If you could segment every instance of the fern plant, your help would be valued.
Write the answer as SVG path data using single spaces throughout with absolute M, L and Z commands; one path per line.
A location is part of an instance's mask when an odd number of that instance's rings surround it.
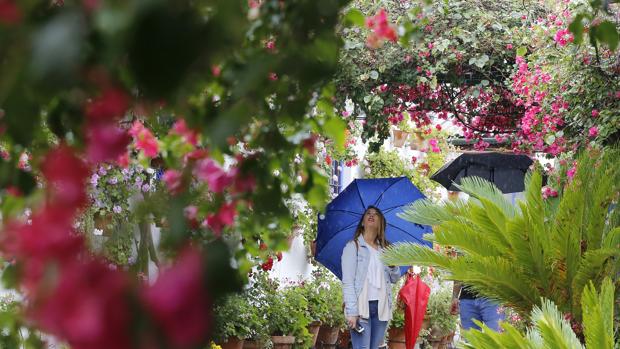
M 511 325 L 507 323 L 502 323 L 503 332 L 499 333 L 495 332 L 482 323 L 478 323 L 482 330 L 473 329 L 462 333 L 468 343 L 461 343 L 461 348 L 492 349 L 498 348 L 549 349 L 614 349 L 614 328 L 613 324 L 614 294 L 614 287 L 610 279 L 606 278 L 602 284 L 599 294 L 591 281 L 582 292 L 582 309 L 585 340 L 585 346 L 580 342 L 578 334 L 574 332 L 569 323 L 553 302 L 543 299 L 541 307 L 536 306 L 531 315 L 533 327 L 524 335 Z
M 535 305 L 541 306 L 542 298 L 552 301 L 564 314 L 569 314 L 577 325 L 582 319 L 580 303 L 582 290 L 590 281 L 599 286 L 605 276 L 612 276 L 617 283 L 620 252 L 620 210 L 617 205 L 620 189 L 620 152 L 617 148 L 604 151 L 592 150 L 579 156 L 577 172 L 558 198 L 559 203 L 553 205 L 542 198 L 542 176 L 536 172 L 526 175 L 525 198 L 513 206 L 492 183 L 476 177 L 464 178 L 459 188 L 470 196 L 470 200 L 436 204 L 428 200 L 417 200 L 401 214 L 402 218 L 418 223 L 434 226 L 434 233 L 426 237 L 441 245 L 454 247 L 463 254 L 457 258 L 452 258 L 434 250 L 413 244 L 395 244 L 382 256 L 388 265 L 422 265 L 433 266 L 448 272 L 449 278 L 463 282 L 479 294 L 515 309 L 522 317 L 528 318 Z

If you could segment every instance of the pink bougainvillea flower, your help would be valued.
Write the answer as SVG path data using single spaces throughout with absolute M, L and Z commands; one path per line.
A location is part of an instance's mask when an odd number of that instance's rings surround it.
M 396 42 L 398 38 L 396 31 L 393 27 L 388 21 L 386 11 L 382 8 L 373 16 L 366 18 L 366 26 L 373 31 L 367 38 L 367 46 L 371 48 L 376 48 L 380 47 L 384 40 Z
M 270 72 L 268 76 L 269 80 L 273 81 L 277 81 L 278 79 L 278 75 L 274 72 Z
M 112 120 L 117 120 L 124 115 L 129 106 L 129 98 L 125 93 L 125 92 L 119 89 L 109 89 L 101 93 L 103 94 L 86 105 L 86 114 L 87 118 L 94 122 L 104 122 Z
M 207 338 L 211 323 L 211 303 L 205 285 L 203 260 L 201 255 L 196 249 L 188 249 L 182 253 L 175 265 L 161 273 L 154 285 L 143 290 L 141 297 L 146 308 L 163 331 L 169 342 L 175 348 L 187 348 L 194 347 L 203 342 Z
M 200 180 L 207 182 L 210 190 L 216 193 L 220 193 L 222 192 L 233 183 L 234 178 L 225 171 L 212 159 L 208 158 L 198 161 L 194 169 L 194 175 Z
M 84 188 L 89 172 L 84 162 L 75 155 L 73 150 L 67 146 L 61 145 L 48 153 L 42 165 L 42 171 L 50 186 L 50 192 L 55 204 L 72 208 L 80 207 L 86 203 L 86 193 Z
M 558 196 L 558 192 L 552 188 L 547 186 L 546 186 L 542 188 L 542 195 L 544 199 L 546 199 L 550 197 L 556 197 Z
M 573 179 L 577 169 L 576 167 L 576 163 L 573 163 L 573 165 L 567 172 L 567 176 L 569 179 Z
M 256 178 L 251 174 L 244 175 L 239 174 L 235 177 L 234 184 L 234 191 L 237 193 L 246 193 L 253 192 L 256 187 Z
M 236 208 L 236 204 L 237 203 L 233 202 L 222 205 L 217 213 L 211 214 L 207 217 L 206 224 L 215 232 L 216 236 L 220 236 L 221 232 L 224 227 L 233 225 L 237 212 Z
M 133 136 L 136 148 L 143 151 L 146 156 L 152 158 L 158 155 L 159 150 L 159 146 L 157 140 L 151 132 L 150 130 L 145 127 L 140 121 L 136 120 L 130 129 L 129 133 Z
M 597 118 L 599 115 L 600 114 L 598 110 L 597 109 L 593 109 L 591 113 L 591 114 L 593 118 Z
M 184 119 L 178 119 L 174 124 L 171 131 L 173 133 L 183 137 L 185 141 L 194 146 L 196 146 L 198 142 L 198 133 L 188 127 Z
M 599 135 L 599 131 L 597 126 L 594 126 L 589 129 L 588 134 L 590 138 L 594 138 L 598 136 Z
M 564 28 L 557 31 L 554 37 L 554 39 L 561 47 L 566 46 L 569 42 L 573 42 L 574 38 L 572 34 L 568 29 Z
M 162 178 L 167 187 L 169 192 L 175 195 L 180 193 L 183 189 L 182 184 L 182 175 L 179 171 L 174 169 L 170 169 L 165 171 Z
M 270 51 L 274 51 L 276 47 L 275 46 L 275 40 L 268 40 L 265 44 L 265 48 Z
M 221 73 L 221 67 L 218 65 L 212 65 L 211 68 L 211 72 L 215 77 L 219 77 Z
M 118 127 L 115 121 L 111 123 L 87 123 L 86 136 L 88 140 L 86 155 L 89 161 L 95 163 L 112 160 L 114 160 L 127 153 L 127 147 L 131 140 L 131 138 L 126 131 Z
M 49 295 L 40 300 L 30 315 L 40 324 L 41 328 L 66 340 L 74 349 L 107 349 L 111 348 L 126 349 L 133 348 L 132 337 L 130 333 L 132 308 L 129 303 L 130 295 L 130 282 L 122 272 L 110 269 L 99 261 L 91 260 L 86 262 L 73 263 L 62 268 L 57 285 Z
M 20 22 L 22 17 L 22 13 L 20 9 L 13 0 L 0 0 L 0 24 L 7 25 L 14 25 Z

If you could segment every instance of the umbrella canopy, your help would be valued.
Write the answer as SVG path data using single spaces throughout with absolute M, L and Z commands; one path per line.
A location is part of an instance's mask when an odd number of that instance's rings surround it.
M 344 247 L 348 241 L 352 240 L 357 226 L 368 206 L 375 206 L 381 210 L 386 219 L 386 238 L 390 243 L 411 242 L 431 246 L 431 243 L 423 239 L 423 235 L 432 232 L 430 226 L 424 226 L 407 221 L 397 216 L 402 210 L 403 206 L 407 206 L 414 201 L 426 197 L 405 177 L 397 178 L 363 179 L 355 179 L 349 186 L 327 205 L 325 214 L 319 214 L 316 244 L 316 260 L 325 266 L 339 278 L 342 279 L 341 258 Z M 407 267 L 401 267 L 401 274 L 407 271 Z
M 430 294 L 430 287 L 420 279 L 419 275 L 414 278 L 412 275 L 409 275 L 405 283 L 399 292 L 399 297 L 405 305 L 405 334 L 406 348 L 413 348 L 420 332 L 425 315 Z
M 450 191 L 460 191 L 453 183 L 460 184 L 461 178 L 476 176 L 487 180 L 493 183 L 504 193 L 512 193 L 524 191 L 524 179 L 525 175 L 533 161 L 529 156 L 525 155 L 508 153 L 488 152 L 469 152 L 461 155 L 452 161 L 446 164 L 434 174 L 430 178 L 441 184 Z

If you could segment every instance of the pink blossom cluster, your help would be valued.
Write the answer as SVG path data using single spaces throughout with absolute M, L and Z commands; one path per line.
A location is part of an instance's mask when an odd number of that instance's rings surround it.
M 375 15 L 366 18 L 366 27 L 371 29 L 371 33 L 367 36 L 367 46 L 371 48 L 377 48 L 381 46 L 385 40 L 393 42 L 396 42 L 398 38 L 396 31 L 392 25 L 388 22 L 386 10 L 382 8 Z
M 202 256 L 197 250 L 190 248 L 183 253 L 174 266 L 163 270 L 155 284 L 151 286 L 135 284 L 126 273 L 111 267 L 100 258 L 88 254 L 82 236 L 73 231 L 74 219 L 87 202 L 86 184 L 90 171 L 87 165 L 73 149 L 65 145 L 61 145 L 47 153 L 41 168 L 47 184 L 45 205 L 32 214 L 29 222 L 9 221 L 3 229 L 0 250 L 4 258 L 20 268 L 20 287 L 29 300 L 26 314 L 30 320 L 45 331 L 60 338 L 76 349 L 132 349 L 155 349 L 163 341 L 171 348 L 195 347 L 205 342 L 210 328 L 211 308 L 205 284 Z M 151 319 L 145 323 L 139 319 Z M 139 321 L 144 325 L 135 327 Z

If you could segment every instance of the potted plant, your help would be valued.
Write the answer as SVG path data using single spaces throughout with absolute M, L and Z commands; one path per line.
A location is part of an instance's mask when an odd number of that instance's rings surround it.
M 404 305 L 398 298 L 398 294 L 399 293 L 395 292 L 395 297 L 394 302 L 395 306 L 392 314 L 392 318 L 390 321 L 388 331 L 388 347 L 391 349 L 406 349 L 405 338 L 405 333 L 404 324 L 405 320 L 404 309 Z M 395 288 L 396 291 L 399 288 Z
M 244 292 L 244 294 L 250 306 L 250 317 L 248 317 L 248 333 L 243 344 L 243 349 L 262 349 L 269 342 L 269 334 L 267 330 L 267 318 L 265 312 L 268 306 L 268 298 L 265 293 L 277 292 L 271 288 L 278 285 L 269 279 L 267 273 L 257 273 L 251 280 L 250 284 Z
M 449 284 L 444 284 L 439 290 L 431 292 L 428 303 L 426 316 L 428 317 L 430 334 L 429 341 L 432 347 L 441 349 L 447 347 L 450 338 L 453 337 L 458 325 L 458 316 L 451 314 L 450 307 L 451 309 L 452 291 L 447 285 Z
M 308 330 L 309 321 L 306 311 L 308 303 L 304 296 L 302 291 L 297 287 L 289 287 L 280 291 L 276 291 L 267 295 L 267 307 L 266 311 L 267 327 L 274 349 L 291 349 L 295 343 L 304 343 L 311 341 L 311 336 Z
M 316 272 L 313 272 L 311 280 L 300 285 L 300 289 L 303 293 L 308 303 L 306 314 L 310 322 L 308 326 L 308 330 L 312 336 L 311 346 L 315 347 L 322 321 L 321 320 L 329 310 L 327 304 L 327 290 L 324 284 L 325 278 L 325 271 L 321 268 L 317 268 Z
M 320 319 L 322 323 L 318 336 L 317 342 L 323 346 L 334 347 L 337 343 L 340 330 L 344 328 L 345 321 L 344 318 L 343 304 L 342 289 L 340 281 L 330 274 L 325 269 L 326 280 L 325 278 L 322 296 L 325 301 L 326 310 Z
M 214 307 L 214 320 L 213 339 L 224 349 L 242 349 L 245 339 L 250 337 L 252 332 L 252 328 L 261 324 L 256 324 L 259 320 L 256 308 L 251 305 L 245 292 L 243 293 L 230 295 L 219 300 Z

